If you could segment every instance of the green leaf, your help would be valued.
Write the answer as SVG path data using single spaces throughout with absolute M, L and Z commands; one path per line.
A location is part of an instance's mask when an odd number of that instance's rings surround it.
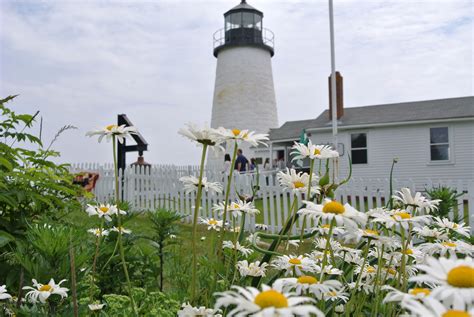
M 10 242 L 15 240 L 15 238 L 11 235 L 8 233 L 4 231 L 0 230 L 0 247 L 2 247 L 9 243 Z

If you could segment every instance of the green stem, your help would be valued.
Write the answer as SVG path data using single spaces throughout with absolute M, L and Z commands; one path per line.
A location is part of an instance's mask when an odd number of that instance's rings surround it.
M 325 250 L 324 249 L 323 260 L 322 262 L 320 280 L 322 281 L 324 277 L 324 269 L 327 264 L 327 255 L 329 251 L 330 247 L 330 241 L 335 223 L 335 219 L 334 217 L 331 221 L 329 231 L 327 236 Z
M 119 241 L 118 238 L 114 247 L 114 249 L 111 255 L 102 268 L 99 273 L 99 275 L 101 274 L 108 265 L 113 257 L 114 257 L 116 252 L 118 248 L 118 243 Z
M 311 201 L 311 190 L 312 180 L 314 165 L 314 159 L 311 159 L 310 162 L 310 167 L 308 184 L 308 188 L 306 197 L 305 197 L 307 201 Z M 303 218 L 301 231 L 301 235 L 300 244 L 301 244 L 303 239 L 302 238 L 304 233 L 306 222 L 307 216 L 306 214 Z
M 229 196 L 230 192 L 231 182 L 232 182 L 234 169 L 236 157 L 237 155 L 238 145 L 237 141 L 235 141 L 234 148 L 234 150 L 231 162 L 231 166 L 230 170 L 227 184 L 226 188 L 224 204 L 223 219 L 223 230 L 218 243 L 217 248 L 217 254 L 219 259 L 222 254 L 222 246 L 224 238 L 225 232 L 225 225 L 227 218 L 227 212 Z
M 202 182 L 207 148 L 207 144 L 203 144 L 202 154 L 201 158 L 200 169 L 197 192 L 193 221 L 192 247 L 193 254 L 192 255 L 192 271 L 191 294 L 191 301 L 194 305 L 195 303 L 197 272 L 197 251 L 196 247 L 198 218 L 201 200 L 202 194 Z
M 119 211 L 117 214 L 117 222 L 119 230 L 118 235 L 118 242 L 121 261 L 126 280 L 130 299 L 133 312 L 136 317 L 138 314 L 132 292 L 132 286 L 130 280 L 126 262 L 125 258 L 125 254 L 122 239 L 122 234 L 119 229 L 122 227 L 121 220 L 121 215 Z M 114 163 L 115 183 L 115 193 L 116 205 L 119 210 L 120 207 L 119 184 L 118 169 L 116 147 L 116 143 L 117 141 L 114 135 L 112 139 L 113 147 L 113 159 Z
M 346 307 L 346 312 L 349 313 L 351 312 L 351 307 L 353 300 L 354 294 L 358 291 L 358 287 L 362 278 L 362 276 L 364 272 L 365 265 L 367 262 L 367 258 L 370 246 L 370 243 L 371 239 L 369 238 L 366 243 L 366 247 L 364 250 L 363 258 L 364 257 L 360 272 L 358 277 L 354 288 L 351 292 L 350 298 L 348 303 Z
M 388 208 L 391 209 L 393 208 L 393 197 L 392 199 L 393 191 L 393 175 L 394 167 L 398 160 L 394 159 L 393 160 L 390 172 L 390 182 L 389 186 L 390 186 L 388 205 Z
M 90 301 L 92 305 L 93 299 L 93 294 L 94 278 L 96 270 L 96 266 L 99 253 L 100 246 L 102 238 L 103 228 L 104 222 L 104 218 L 102 218 L 99 230 L 99 236 L 97 236 L 96 241 L 96 245 L 94 257 L 93 261 L 91 277 L 90 294 Z

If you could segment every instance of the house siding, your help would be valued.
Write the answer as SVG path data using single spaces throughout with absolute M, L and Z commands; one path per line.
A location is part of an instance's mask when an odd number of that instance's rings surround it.
M 398 162 L 395 167 L 394 177 L 398 179 L 410 179 L 414 181 L 417 189 L 421 190 L 426 187 L 428 178 L 443 181 L 453 180 L 458 181 L 465 181 L 474 179 L 474 120 L 469 121 L 439 123 L 433 124 L 404 125 L 393 127 L 383 127 L 347 130 L 340 130 L 338 136 L 338 143 L 344 145 L 344 152 L 339 163 L 339 174 L 341 178 L 348 175 L 348 164 L 347 155 L 350 151 L 350 133 L 367 133 L 368 153 L 368 164 L 353 164 L 353 178 L 388 178 L 393 158 L 398 158 Z M 429 133 L 431 127 L 449 127 L 449 133 L 451 157 L 449 163 L 430 163 L 430 152 Z M 312 142 L 317 144 L 332 143 L 332 132 L 313 132 L 311 136 Z

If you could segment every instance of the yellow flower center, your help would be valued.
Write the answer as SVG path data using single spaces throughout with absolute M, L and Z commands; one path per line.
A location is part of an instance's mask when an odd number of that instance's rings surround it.
M 474 268 L 465 265 L 461 265 L 450 270 L 447 276 L 447 281 L 450 285 L 461 288 L 474 288 Z
M 398 212 L 394 214 L 394 219 L 396 215 L 397 216 L 402 219 L 408 219 L 412 218 L 410 214 L 406 212 Z
M 453 226 L 453 228 L 457 228 L 460 226 L 458 224 L 454 223 Z
M 95 231 L 96 235 L 100 235 L 101 234 L 101 230 L 100 229 L 96 229 Z
M 273 290 L 268 290 L 260 293 L 255 297 L 254 302 L 257 305 L 262 309 L 269 308 L 267 307 L 283 308 L 288 307 L 288 301 L 286 297 L 281 293 L 277 291 Z
M 397 271 L 396 270 L 392 268 L 389 268 L 388 267 L 387 272 L 392 275 L 396 275 Z
M 115 128 L 118 127 L 116 124 L 112 124 L 107 126 L 106 125 L 106 130 L 110 131 Z
M 329 296 L 337 296 L 337 295 L 336 291 L 331 291 L 327 293 Z
M 232 134 L 233 132 L 234 136 L 238 136 L 241 132 L 241 130 L 237 129 L 232 129 Z
M 430 295 L 431 291 L 429 289 L 425 288 L 414 288 L 410 290 L 409 289 L 409 293 L 416 296 L 416 295 L 420 294 L 424 294 L 424 296 L 426 296 Z
M 367 271 L 366 269 L 367 273 L 375 273 L 376 271 L 376 269 L 374 267 L 370 266 L 368 266 Z
M 321 153 L 322 152 L 318 149 L 315 149 L 313 155 L 320 155 Z
M 413 254 L 413 250 L 412 249 L 408 249 L 403 252 L 401 252 L 407 255 L 412 255 Z
M 304 284 L 315 284 L 319 281 L 314 277 L 310 276 L 301 276 L 297 279 L 297 283 Z
M 464 311 L 458 310 L 448 310 L 441 316 L 444 317 L 469 317 L 472 316 L 468 313 Z
M 456 244 L 452 242 L 443 242 L 442 245 L 448 247 L 454 247 L 452 248 L 456 247 Z
M 109 208 L 104 206 L 100 207 L 99 206 L 99 210 L 104 213 L 108 212 L 109 210 Z
M 297 188 L 301 188 L 305 187 L 305 184 L 303 182 L 299 181 L 294 181 L 296 182 L 293 182 L 294 187 Z
M 301 265 L 301 263 L 302 263 L 300 259 L 296 258 L 291 258 L 290 260 L 289 258 L 289 263 L 295 265 Z
M 208 225 L 216 225 L 218 222 L 216 220 L 212 219 L 210 219 L 208 223 L 210 224 Z
M 48 284 L 41 286 L 39 289 L 39 291 L 46 291 L 48 292 L 53 288 L 49 285 Z
M 231 208 L 233 209 L 237 209 L 241 208 L 240 205 L 234 202 L 232 203 L 231 204 Z
M 345 212 L 345 207 L 340 203 L 336 201 L 333 201 L 326 203 L 323 208 L 323 212 L 326 213 L 341 214 Z
M 330 224 L 323 224 L 322 227 L 324 229 L 329 229 L 330 228 Z
M 379 234 L 376 230 L 366 229 L 364 231 L 365 234 L 370 235 L 374 235 L 378 236 Z

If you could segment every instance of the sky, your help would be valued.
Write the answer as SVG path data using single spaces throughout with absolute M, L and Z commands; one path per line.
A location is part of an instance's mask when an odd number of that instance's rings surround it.
M 84 136 L 86 132 L 116 122 L 116 115 L 125 112 L 149 143 L 149 151 L 145 153 L 146 161 L 156 164 L 197 164 L 200 150 L 176 132 L 188 122 L 210 123 L 215 75 L 216 60 L 212 53 L 212 34 L 224 25 L 223 13 L 238 4 L 239 0 L 107 1 L 93 0 L 60 1 L 24 0 L 0 0 L 0 97 L 15 94 L 20 94 L 9 106 L 19 113 L 35 113 L 38 109 L 43 120 L 43 139 L 47 144 L 62 126 L 70 124 L 79 128 L 64 133 L 53 147 L 62 153 L 61 162 L 111 162 L 111 145 Z M 473 2 L 469 0 L 400 0 L 392 1 L 336 0 L 334 5 L 335 19 L 336 67 L 344 77 L 344 107 L 455 97 L 473 95 L 473 44 Z M 275 32 L 275 55 L 272 60 L 273 74 L 280 125 L 287 121 L 314 118 L 328 107 L 327 77 L 330 73 L 330 60 L 328 2 L 324 0 L 300 1 L 248 0 L 249 4 L 264 12 L 264 26 Z M 137 153 L 130 153 L 127 158 L 129 163 L 136 160 Z M 38 134 L 40 130 L 36 127 L 29 132 Z

